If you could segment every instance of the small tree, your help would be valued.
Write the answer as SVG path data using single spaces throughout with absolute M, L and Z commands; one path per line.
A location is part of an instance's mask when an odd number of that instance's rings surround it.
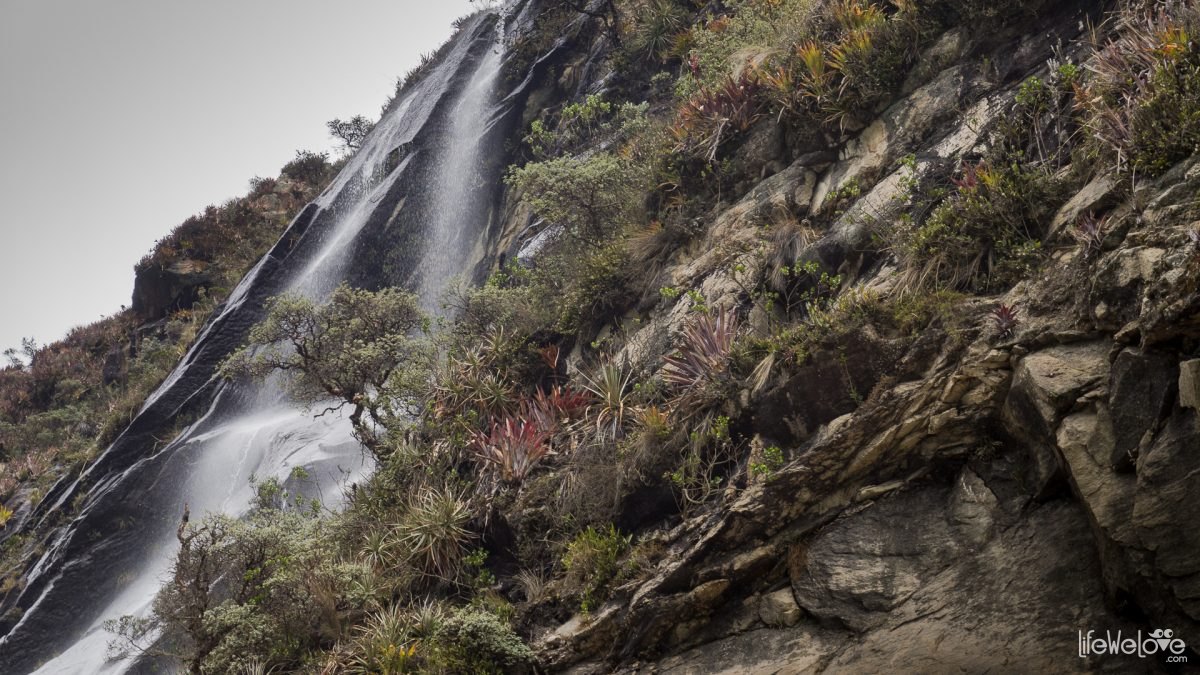
M 346 607 L 327 600 L 348 593 L 356 575 L 335 563 L 335 542 L 315 510 L 299 508 L 285 510 L 267 505 L 283 489 L 274 479 L 259 485 L 259 500 L 243 519 L 220 514 L 209 515 L 199 522 L 189 522 L 187 509 L 176 533 L 180 548 L 167 582 L 154 599 L 151 618 L 127 616 L 104 624 L 116 636 L 109 645 L 110 657 L 133 653 L 175 657 L 189 674 L 246 672 L 266 654 L 269 667 L 290 670 L 318 643 L 342 637 Z
M 375 123 L 361 115 L 357 115 L 346 121 L 336 118 L 327 122 L 327 126 L 332 136 L 340 140 L 349 152 L 358 151 L 366 137 L 373 128 Z
M 279 371 L 287 377 L 290 394 L 306 407 L 336 400 L 319 414 L 351 406 L 350 420 L 358 440 L 379 457 L 384 451 L 383 432 L 396 421 L 398 414 L 413 412 L 418 405 L 423 373 L 427 371 L 433 350 L 425 336 L 430 320 L 419 308 L 416 295 L 394 288 L 372 291 L 353 289 L 343 283 L 335 290 L 327 303 L 320 305 L 298 295 L 282 295 L 268 302 L 266 318 L 250 331 L 248 344 L 229 358 L 221 367 L 225 376 L 248 376 L 261 379 Z

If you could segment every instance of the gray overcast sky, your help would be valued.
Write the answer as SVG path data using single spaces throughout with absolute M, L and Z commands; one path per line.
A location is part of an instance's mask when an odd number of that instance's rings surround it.
M 42 344 L 62 337 L 70 326 L 91 322 L 130 303 L 134 263 L 179 222 L 204 207 L 244 193 L 252 176 L 272 176 L 300 149 L 332 149 L 324 121 L 361 114 L 375 118 L 399 77 L 450 36 L 452 20 L 471 11 L 468 0 L 0 0 L 0 351 L 31 335 Z

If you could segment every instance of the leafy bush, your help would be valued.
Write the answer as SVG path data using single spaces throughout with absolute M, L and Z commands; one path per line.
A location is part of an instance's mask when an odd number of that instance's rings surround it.
M 678 504 L 685 517 L 695 508 L 707 502 L 719 493 L 724 478 L 721 474 L 722 465 L 727 464 L 733 453 L 734 445 L 729 433 L 729 417 L 709 415 L 701 418 L 693 424 L 681 462 L 664 476 L 674 489 Z
M 749 465 L 750 473 L 754 478 L 761 480 L 767 480 L 784 465 L 785 461 L 782 449 L 776 445 L 763 448 L 757 452 L 752 454 Z
M 556 255 L 554 260 L 539 260 L 542 289 L 558 299 L 558 315 L 554 328 L 564 334 L 576 334 L 609 321 L 626 309 L 634 298 L 633 281 L 636 277 L 636 271 L 632 265 L 623 242 L 617 240 L 584 254 L 563 250 Z M 547 278 L 557 270 L 559 277 Z
M 539 216 L 563 227 L 571 237 L 592 247 L 601 247 L 621 228 L 640 221 L 643 217 L 642 202 L 650 187 L 648 172 L 639 164 L 605 152 L 586 157 L 564 157 L 529 164 L 510 173 L 508 181 L 524 198 Z
M 692 50 L 690 72 L 681 80 L 678 90 L 683 98 L 702 88 L 713 89 L 728 77 L 737 77 L 767 57 L 811 37 L 813 25 L 821 9 L 818 3 L 811 0 L 736 0 L 724 3 L 732 12 L 712 18 L 703 25 L 696 25 L 691 32 Z
M 823 347 L 834 343 L 838 337 L 859 329 L 872 318 L 880 303 L 878 297 L 872 292 L 859 288 L 853 288 L 832 296 L 818 296 L 805 304 L 805 313 L 798 321 L 772 327 L 768 335 L 760 337 L 748 336 L 734 348 L 734 366 L 739 374 L 745 375 L 752 392 L 759 392 L 766 388 L 779 368 L 805 364 Z
M 581 608 L 585 613 L 596 607 L 607 598 L 609 584 L 618 578 L 622 571 L 620 560 L 629 549 L 632 539 L 631 535 L 623 535 L 611 524 L 605 529 L 587 528 L 568 544 L 563 560 L 567 572 L 566 583 L 571 588 L 578 589 L 581 599 Z
M 553 127 L 544 119 L 533 120 L 529 134 L 523 139 L 538 160 L 584 153 L 598 143 L 614 143 L 627 140 L 643 132 L 647 124 L 647 104 L 636 105 L 628 102 L 618 105 L 604 99 L 599 94 L 593 94 L 578 102 L 567 104 L 558 115 Z
M 300 180 L 312 185 L 321 185 L 329 179 L 331 172 L 331 165 L 328 160 L 328 154 L 308 151 L 298 150 L 294 159 L 282 167 L 281 173 L 295 179 Z
M 154 617 L 162 626 L 167 641 L 192 673 L 233 673 L 254 665 L 257 655 L 269 655 L 272 667 L 298 666 L 303 654 L 321 639 L 334 639 L 340 635 L 342 618 L 337 608 L 321 601 L 325 597 L 342 595 L 348 582 L 329 561 L 333 558 L 321 520 L 299 513 L 260 508 L 243 520 L 211 515 L 198 524 L 179 526 L 180 550 L 169 581 L 154 600 Z M 118 632 L 126 645 L 136 646 L 147 638 L 146 624 L 128 619 L 108 624 L 109 629 Z
M 842 0 L 833 4 L 823 23 L 814 24 L 812 38 L 792 43 L 781 56 L 768 59 L 761 69 L 767 95 L 777 110 L 841 129 L 859 124 L 898 88 L 908 67 L 915 59 L 924 32 L 923 21 L 915 3 L 899 1 L 891 13 L 886 12 L 881 4 L 856 0 Z
M 908 212 L 885 233 L 894 253 L 910 276 L 910 282 L 920 287 L 981 291 L 1005 287 L 1020 278 L 1038 259 L 1044 219 L 1051 213 L 1058 199 L 1058 189 L 1054 180 L 1040 169 L 1027 167 L 1014 160 L 1009 164 L 992 163 L 964 164 L 961 178 L 953 180 L 956 189 L 932 208 L 927 217 L 919 221 Z
M 507 673 L 516 672 L 533 663 L 534 654 L 506 622 L 492 612 L 477 608 L 467 607 L 458 610 L 447 618 L 441 625 L 436 636 L 438 647 L 438 664 L 448 672 L 461 673 Z

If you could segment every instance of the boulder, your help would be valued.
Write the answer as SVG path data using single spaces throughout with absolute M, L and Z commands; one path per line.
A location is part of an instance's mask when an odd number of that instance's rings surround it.
M 758 611 L 759 617 L 764 624 L 771 627 L 788 627 L 793 626 L 800 621 L 802 613 L 794 598 L 792 589 L 788 587 L 765 595 L 760 598 Z
M 1093 342 L 1053 347 L 1027 355 L 1018 365 L 1005 407 L 1005 415 L 1016 424 L 1015 429 L 1026 429 L 1044 438 L 1052 438 L 1060 420 L 1082 394 L 1100 385 L 1109 373 L 1108 355 L 1109 347 L 1108 342 Z
M 1109 462 L 1118 469 L 1131 469 L 1139 451 L 1139 447 L 1165 416 L 1174 399 L 1179 376 L 1175 358 L 1167 354 L 1127 349 L 1121 352 L 1113 364 L 1109 392 L 1109 405 L 1115 442 Z
M 836 521 L 807 542 L 798 546 L 789 557 L 789 571 L 797 603 L 807 613 L 825 622 L 863 632 L 885 621 L 888 613 L 905 601 L 923 585 L 937 575 L 963 547 L 945 508 L 952 497 L 947 488 L 925 488 L 893 493 L 853 517 Z
M 1096 177 L 1068 200 L 1052 218 L 1047 238 L 1054 238 L 1063 233 L 1065 229 L 1075 224 L 1081 215 L 1100 210 L 1104 207 L 1109 205 L 1120 182 L 1116 174 L 1103 174 Z
M 1057 442 L 1075 492 L 1104 536 L 1127 545 L 1137 543 L 1135 534 L 1130 526 L 1129 518 L 1132 510 L 1136 481 L 1134 477 L 1112 471 L 1108 459 L 1111 453 L 1112 437 L 1106 430 L 1112 428 L 1106 409 L 1102 407 L 1099 411 L 1085 411 L 1071 415 L 1064 420 L 1058 432 Z
M 190 308 L 200 297 L 200 291 L 216 281 L 206 261 L 185 259 L 172 261 L 161 266 L 152 266 L 139 270 L 136 275 L 131 307 L 143 320 L 152 320 L 164 317 L 175 311 Z
M 1180 370 L 1178 383 L 1179 393 L 1179 406 L 1200 410 L 1200 359 L 1192 359 L 1179 364 Z
M 1174 590 L 1181 607 L 1192 620 L 1200 620 L 1200 549 L 1200 499 L 1196 499 L 1200 492 L 1200 414 L 1193 410 L 1177 408 L 1147 450 L 1137 460 L 1137 491 L 1132 516 L 1132 522 L 1144 547 L 1153 553 L 1154 565 Z M 1194 629 L 1189 644 L 1200 644 L 1200 629 Z

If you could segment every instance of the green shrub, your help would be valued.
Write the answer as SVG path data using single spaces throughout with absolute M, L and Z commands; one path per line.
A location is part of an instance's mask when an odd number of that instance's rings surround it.
M 859 329 L 872 318 L 879 304 L 877 294 L 860 288 L 853 288 L 831 297 L 822 297 L 807 303 L 805 315 L 796 322 L 774 325 L 767 336 L 747 336 L 735 346 L 733 359 L 735 371 L 744 376 L 752 392 L 762 391 L 771 383 L 776 372 L 780 369 L 804 364 L 823 348 L 835 344 L 838 338 Z
M 525 337 L 554 322 L 553 304 L 540 297 L 534 283 L 533 272 L 519 264 L 510 263 L 507 267 L 492 274 L 484 285 L 456 289 L 447 305 L 455 309 L 455 321 L 451 329 L 464 344 L 481 341 L 488 335 L 500 332 L 513 336 Z
M 541 271 L 547 274 L 554 266 L 563 270 L 560 289 L 559 312 L 555 328 L 564 334 L 573 334 L 608 321 L 625 308 L 633 298 L 633 281 L 634 273 L 622 241 L 618 240 L 583 255 L 565 253 Z M 553 289 L 554 285 L 547 283 L 544 288 Z
M 1187 43 L 1187 52 L 1165 60 L 1161 66 L 1155 69 L 1151 77 L 1151 89 L 1132 118 L 1131 146 L 1134 165 L 1150 175 L 1161 174 L 1178 162 L 1200 152 L 1200 46 L 1193 40 Z M 1200 23 L 1195 27 L 1200 30 Z
M 436 634 L 437 652 L 437 664 L 447 672 L 471 674 L 512 673 L 525 668 L 533 663 L 534 653 L 511 628 L 509 624 L 493 613 L 480 608 L 466 607 L 458 610 L 445 619 Z
M 701 88 L 716 88 L 728 77 L 735 77 L 765 58 L 811 37 L 814 23 L 820 11 L 820 4 L 811 0 L 735 0 L 724 3 L 731 13 L 710 18 L 705 24 L 696 26 L 691 30 L 692 57 L 690 73 L 681 79 L 677 90 L 681 98 L 687 98 Z
M 586 152 L 599 141 L 611 143 L 626 140 L 643 132 L 647 124 L 647 104 L 636 105 L 628 102 L 619 105 L 605 100 L 599 95 L 593 93 L 582 101 L 566 105 L 558 115 L 553 126 L 541 118 L 531 123 L 531 130 L 524 140 L 536 158 L 540 160 Z
M 508 181 L 541 218 L 565 228 L 569 236 L 592 247 L 601 247 L 610 240 L 613 234 L 627 226 L 644 220 L 643 200 L 650 188 L 649 174 L 642 164 L 607 153 L 599 153 L 588 157 L 564 157 L 528 164 L 511 172 Z
M 235 673 L 267 658 L 271 667 L 284 668 L 297 666 L 305 653 L 322 641 L 340 637 L 343 616 L 338 605 L 325 600 L 345 595 L 351 580 L 332 564 L 333 552 L 323 521 L 304 514 L 257 508 L 245 520 L 216 515 L 190 525 L 181 525 L 179 532 L 180 550 L 169 580 L 153 602 L 154 617 L 163 628 L 166 645 L 172 646 L 191 673 Z M 145 626 L 129 619 L 106 625 L 134 648 L 146 637 Z
M 622 535 L 611 523 L 607 529 L 587 528 L 568 544 L 563 563 L 567 573 L 566 584 L 578 592 L 581 598 L 581 611 L 588 612 L 596 607 L 607 598 L 610 584 L 622 574 L 621 558 L 628 551 L 632 539 L 631 535 Z
M 761 450 L 761 453 L 756 456 L 752 456 L 749 466 L 751 475 L 756 478 L 762 480 L 768 479 L 779 469 L 783 466 L 785 460 L 782 449 L 777 446 L 769 446 Z
M 308 151 L 298 150 L 294 159 L 288 163 L 281 169 L 282 173 L 294 179 L 303 181 L 312 185 L 322 184 L 328 179 L 331 169 L 327 154 Z
M 881 323 L 892 326 L 902 335 L 908 336 L 915 335 L 936 319 L 946 326 L 953 326 L 963 318 L 959 309 L 966 296 L 956 291 L 941 289 L 930 292 L 898 294 L 888 298 L 881 307 L 887 314 L 881 317 Z
M 1051 215 L 1058 199 L 1058 188 L 1053 178 L 1042 171 L 1013 161 L 1009 164 L 964 165 L 962 178 L 955 181 L 957 189 L 939 203 L 921 221 L 906 214 L 887 230 L 886 235 L 897 258 L 908 274 L 910 283 L 923 288 L 982 291 L 1005 288 L 1023 277 L 1040 258 L 1040 239 L 1043 235 L 1043 220 Z
M 884 5 L 860 0 L 843 0 L 832 5 L 832 9 L 812 26 L 812 37 L 783 46 L 782 54 L 766 60 L 761 68 L 767 96 L 776 110 L 826 125 L 838 130 L 863 124 L 876 108 L 892 96 L 901 83 L 928 31 L 917 4 L 901 1 L 891 13 L 884 10 Z

